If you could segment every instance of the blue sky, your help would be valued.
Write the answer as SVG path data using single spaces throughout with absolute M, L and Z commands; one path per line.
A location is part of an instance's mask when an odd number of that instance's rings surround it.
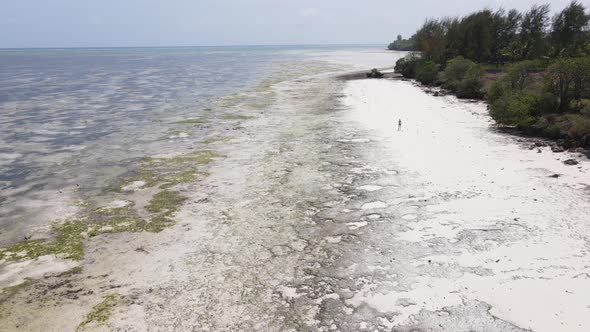
M 344 0 L 0 0 L 0 47 L 73 47 L 239 45 L 304 44 L 385 44 L 398 34 L 409 35 L 419 27 L 426 17 L 452 16 L 464 14 L 483 7 L 494 8 L 502 7 L 524 10 L 536 2 L 520 0 L 450 0 L 364 0 L 360 1 Z M 555 0 L 542 2 L 551 4 L 553 10 L 560 10 L 568 4 L 570 0 Z

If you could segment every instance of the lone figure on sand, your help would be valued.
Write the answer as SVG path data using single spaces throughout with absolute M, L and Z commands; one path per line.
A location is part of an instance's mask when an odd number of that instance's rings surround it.
M 402 122 L 400 118 L 398 121 L 398 131 L 401 131 L 402 126 Z

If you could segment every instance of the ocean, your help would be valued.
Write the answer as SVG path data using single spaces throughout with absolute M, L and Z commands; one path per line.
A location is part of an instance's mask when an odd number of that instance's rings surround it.
M 341 46 L 314 47 L 260 46 L 253 47 L 122 48 L 104 49 L 0 49 L 0 244 L 12 242 L 34 227 L 46 224 L 55 216 L 72 214 L 72 202 L 81 201 L 99 193 L 110 183 L 133 168 L 142 158 L 175 148 L 185 137 L 177 135 L 182 129 L 181 121 L 202 116 L 204 112 L 214 113 L 226 106 L 220 99 L 261 87 L 261 82 L 279 76 L 293 65 L 315 62 L 317 72 L 333 70 L 321 57 L 327 54 L 338 55 L 333 61 L 345 63 L 347 51 L 354 53 L 377 48 Z M 191 130 L 192 142 L 198 139 L 199 131 Z

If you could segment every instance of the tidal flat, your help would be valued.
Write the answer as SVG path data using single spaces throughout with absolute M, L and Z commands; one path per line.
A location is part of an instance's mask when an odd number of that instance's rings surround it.
M 589 204 L 588 161 L 570 153 L 556 154 L 545 148 L 529 150 L 532 141 L 496 131 L 482 103 L 462 101 L 450 96 L 436 97 L 410 82 L 398 80 L 342 80 L 342 75 L 353 71 L 392 66 L 401 53 L 355 49 L 285 50 L 290 57 L 306 57 L 268 66 L 269 74 L 237 92 L 209 98 L 210 112 L 171 117 L 158 135 L 158 149 L 146 150 L 89 196 L 82 187 L 71 200 L 77 217 L 86 215 L 83 224 L 71 224 L 73 243 L 81 243 L 83 255 L 67 257 L 53 253 L 28 258 L 26 250 L 4 250 L 0 279 L 6 287 L 0 295 L 0 324 L 10 331 L 60 330 L 263 331 L 585 331 L 589 323 L 587 289 L 590 263 L 587 251 Z M 57 238 L 49 222 L 26 241 Z M 176 127 L 190 132 L 190 136 L 170 138 L 163 134 Z M 177 124 L 204 116 L 208 123 Z M 561 161 L 577 158 L 580 163 L 571 167 Z M 397 131 L 400 117 L 405 125 Z

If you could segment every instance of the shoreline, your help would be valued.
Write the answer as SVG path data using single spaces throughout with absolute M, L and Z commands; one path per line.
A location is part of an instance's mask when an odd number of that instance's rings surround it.
M 590 147 L 584 148 L 584 142 L 571 137 L 563 137 L 556 138 L 543 135 L 540 129 L 536 129 L 533 125 L 524 128 L 500 126 L 495 124 L 497 130 L 517 137 L 526 138 L 531 139 L 531 148 L 550 146 L 555 154 L 564 152 L 577 153 L 579 157 L 584 157 L 590 160 Z M 409 81 L 419 87 L 426 92 L 437 97 L 450 95 L 455 97 L 460 100 L 464 100 L 467 102 L 474 101 L 483 102 L 489 107 L 485 98 L 478 99 L 468 98 L 459 98 L 453 91 L 429 84 L 423 84 L 415 79 L 409 79 L 397 74 L 396 79 Z M 386 79 L 392 77 L 383 77 Z
M 207 177 L 175 187 L 188 198 L 176 213 L 174 225 L 157 234 L 135 233 L 100 234 L 87 243 L 83 269 L 47 277 L 13 291 L 0 312 L 0 320 L 17 330 L 37 330 L 48 325 L 58 330 L 85 330 L 172 330 L 329 330 L 334 326 L 342 331 L 408 329 L 461 330 L 485 327 L 492 331 L 526 331 L 529 317 L 549 331 L 553 323 L 536 320 L 542 311 L 548 320 L 559 303 L 582 305 L 584 277 L 572 283 L 573 272 L 585 273 L 583 243 L 563 236 L 568 226 L 572 236 L 584 237 L 588 201 L 584 200 L 586 161 L 577 167 L 566 166 L 549 154 L 529 151 L 513 138 L 492 132 L 480 105 L 445 97 L 435 98 L 408 82 L 392 80 L 341 80 L 338 73 L 312 74 L 268 84 L 269 107 L 249 115 L 238 102 L 229 108 L 239 110 L 225 128 L 216 128 L 207 145 L 220 156 L 206 165 Z M 512 277 L 542 280 L 553 277 L 554 262 L 572 268 L 571 273 L 551 281 L 553 306 L 534 307 L 536 294 Z M 579 205 L 574 212 L 550 197 L 556 192 Z M 524 291 L 511 308 L 512 294 L 492 291 L 497 287 Z M 557 257 L 546 249 L 559 242 L 569 258 Z M 404 129 L 400 134 L 392 127 L 398 117 L 404 118 Z M 564 285 L 571 286 L 568 293 L 558 293 Z M 175 158 L 179 155 L 165 154 L 157 157 Z M 578 317 L 562 318 L 569 324 Z M 530 304 L 535 311 L 521 311 Z M 554 222 L 553 215 L 559 215 L 561 222 Z M 558 180 L 549 176 L 560 173 Z M 568 331 L 580 330 L 570 325 Z
M 244 92 L 225 97 L 218 101 L 228 111 L 216 115 L 217 122 L 222 121 L 225 125 L 216 124 L 207 136 L 202 138 L 198 149 L 157 155 L 144 160 L 130 176 L 121 178 L 114 191 L 114 199 L 82 204 L 80 209 L 88 211 L 75 224 L 77 229 L 86 222 L 82 219 L 92 218 L 102 222 L 106 217 L 108 229 L 91 229 L 76 230 L 74 241 L 83 240 L 84 251 L 71 252 L 68 245 L 64 253 L 75 260 L 54 258 L 53 253 L 63 257 L 60 251 L 27 260 L 22 260 L 29 254 L 17 253 L 23 247 L 17 242 L 18 250 L 8 250 L 16 262 L 4 261 L 1 267 L 3 290 L 0 296 L 1 320 L 19 330 L 37 330 L 36 324 L 48 324 L 59 330 L 72 330 L 84 321 L 84 316 L 92 315 L 93 306 L 102 304 L 100 296 L 116 294 L 118 299 L 114 306 L 126 306 L 132 302 L 136 292 L 129 282 L 139 285 L 147 277 L 157 284 L 159 277 L 164 277 L 157 271 L 165 267 L 156 261 L 162 259 L 180 265 L 183 260 L 178 257 L 178 253 L 187 251 L 169 243 L 161 243 L 171 236 L 183 238 L 183 232 L 191 230 L 192 213 L 187 214 L 193 207 L 209 203 L 212 188 L 206 183 L 225 157 L 223 150 L 235 151 L 234 145 L 248 143 L 252 134 L 242 135 L 247 131 L 243 123 L 258 123 L 267 117 L 265 108 L 275 103 L 276 85 L 285 80 L 296 84 L 315 72 L 332 71 L 338 67 L 323 63 L 305 62 L 291 68 L 280 76 L 261 81 L 260 86 L 247 93 L 253 93 L 250 106 L 245 105 Z M 175 203 L 167 201 L 155 201 L 163 206 L 163 218 L 172 218 L 176 221 L 157 228 L 155 233 L 146 232 L 143 225 L 136 230 L 135 214 L 144 219 L 146 212 L 161 213 L 159 208 L 149 209 L 157 195 L 165 192 L 180 193 Z M 200 178 L 183 174 L 185 166 L 177 167 L 186 161 L 201 164 L 194 174 Z M 136 265 L 146 256 L 156 256 L 143 263 L 156 264 L 148 274 L 141 273 L 142 268 Z M 71 316 L 63 317 L 45 305 L 47 301 L 72 312 Z M 185 125 L 198 127 L 206 126 L 210 119 L 188 119 Z M 47 229 L 30 239 L 48 238 Z M 172 139 L 186 140 L 191 138 L 177 133 Z M 166 254 L 153 253 L 154 246 L 163 248 Z M 206 156 L 192 155 L 212 150 L 217 152 Z M 127 277 L 127 273 L 140 274 L 133 278 Z M 39 293 L 48 293 L 42 302 Z M 57 237 L 62 233 L 57 229 L 53 229 Z M 104 328 L 104 324 L 98 324 L 95 328 Z M 227 172 L 236 176 L 235 169 Z M 252 155 L 258 155 L 261 151 L 253 151 Z M 35 249 L 33 255 L 43 252 Z M 112 270 L 118 267 L 126 272 Z M 223 216 L 216 213 L 215 220 Z M 200 237 L 197 231 L 192 237 Z M 28 322 L 22 326 L 24 317 Z M 108 220 L 117 220 L 114 225 Z M 77 290 L 70 294 L 71 287 Z M 145 226 L 151 227 L 153 221 Z M 35 320 L 30 317 L 34 312 Z
M 379 190 L 368 200 L 385 202 L 385 211 L 394 207 L 397 218 L 389 221 L 399 228 L 395 232 L 384 226 L 383 232 L 391 231 L 392 240 L 379 244 L 385 256 L 393 257 L 399 266 L 386 268 L 389 273 L 403 273 L 393 285 L 383 285 L 383 281 L 376 281 L 354 296 L 353 304 L 366 303 L 382 312 L 397 312 L 395 328 L 441 331 L 484 329 L 492 331 L 582 331 L 590 323 L 583 318 L 587 303 L 583 296 L 587 280 L 579 280 L 579 273 L 586 273 L 588 258 L 583 240 L 590 232 L 586 224 L 589 161 L 583 159 L 578 166 L 566 166 L 563 161 L 572 157 L 571 153 L 555 154 L 547 147 L 540 147 L 542 153 L 527 148 L 535 142 L 495 131 L 484 104 L 461 101 L 453 96 L 433 97 L 411 82 L 384 80 L 355 81 L 347 94 L 353 110 L 351 117 L 371 132 L 365 145 L 377 169 L 382 165 L 395 164 L 404 185 L 396 188 L 397 193 L 388 195 Z M 404 127 L 401 132 L 395 131 L 396 118 L 403 118 Z M 552 302 L 545 301 L 546 293 L 551 294 Z M 382 146 L 376 152 L 372 145 Z

